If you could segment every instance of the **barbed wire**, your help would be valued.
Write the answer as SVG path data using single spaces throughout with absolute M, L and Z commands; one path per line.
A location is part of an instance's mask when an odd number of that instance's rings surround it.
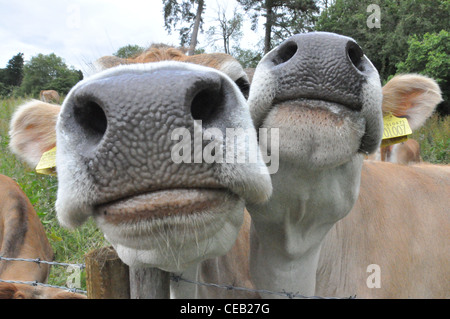
M 13 258 L 0 256 L 0 261 L 16 261 L 31 262 L 39 264 L 46 264 L 56 266 L 73 267 L 77 267 L 80 271 L 86 268 L 85 264 L 75 264 L 41 260 L 40 258 L 33 259 L 27 258 Z M 34 286 L 40 286 L 45 287 L 63 289 L 75 293 L 80 293 L 87 294 L 87 291 L 81 289 L 62 286 L 53 285 L 41 283 L 37 281 L 26 281 L 6 280 L 0 279 L 0 282 L 16 284 L 24 284 Z
M 45 264 L 63 266 L 67 266 L 65 267 L 74 266 L 80 268 L 80 270 L 84 269 L 86 268 L 85 264 L 77 264 L 63 263 L 51 261 L 46 261 L 42 260 L 39 258 L 34 259 L 20 258 L 12 258 L 0 256 L 0 261 L 4 260 L 5 261 L 19 261 L 32 262 L 40 264 L 40 263 Z
M 46 284 L 35 281 L 22 281 L 10 280 L 6 280 L 0 279 L 0 282 L 6 283 L 19 284 L 24 284 L 34 286 L 40 286 L 52 288 L 57 288 L 61 289 L 66 290 L 73 293 L 80 293 L 87 294 L 87 291 L 81 289 L 75 288 L 71 288 L 62 286 L 58 286 L 54 285 Z
M 224 285 L 212 283 L 208 283 L 196 281 L 184 278 L 180 275 L 176 275 L 172 273 L 170 275 L 170 280 L 176 282 L 180 282 L 180 281 L 201 286 L 212 287 L 220 289 L 243 291 L 247 292 L 280 296 L 286 297 L 290 299 L 298 298 L 305 299 L 355 299 L 357 295 L 346 297 L 333 297 L 311 296 L 305 296 L 298 293 L 283 291 L 279 292 L 261 289 L 255 289 L 243 287 L 238 287 L 230 285 Z M 0 260 L 9 261 L 21 261 L 39 263 L 69 267 L 69 266 L 73 266 L 77 267 L 81 270 L 86 268 L 86 264 L 75 264 L 45 261 L 38 258 L 34 259 L 18 258 L 11 258 L 0 256 Z M 63 289 L 75 293 L 87 293 L 87 291 L 76 288 L 63 287 L 40 283 L 36 281 L 22 281 L 4 280 L 0 279 L 0 282 L 10 283 L 25 284 L 36 286 L 40 286 Z
M 243 287 L 237 287 L 230 285 L 223 285 L 212 283 L 208 283 L 200 282 L 183 278 L 181 275 L 177 275 L 171 274 L 170 276 L 170 280 L 177 282 L 181 281 L 193 284 L 202 286 L 213 287 L 221 289 L 234 290 L 264 294 L 274 295 L 286 297 L 290 299 L 298 298 L 301 299 L 355 299 L 357 295 L 346 297 L 333 297 L 311 296 L 305 296 L 298 293 L 288 292 L 284 291 L 278 292 L 268 290 L 258 289 L 254 289 Z

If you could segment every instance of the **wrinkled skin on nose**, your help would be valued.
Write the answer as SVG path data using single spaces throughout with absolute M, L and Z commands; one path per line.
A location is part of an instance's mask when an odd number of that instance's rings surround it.
M 193 138 L 194 128 L 193 104 L 202 103 L 205 112 L 202 124 L 223 130 L 227 127 L 233 127 L 228 118 L 219 113 L 233 114 L 238 104 L 237 95 L 228 94 L 230 84 L 222 80 L 219 74 L 213 73 L 163 69 L 149 74 L 124 74 L 92 81 L 87 85 L 79 87 L 74 93 L 66 106 L 66 110 L 61 117 L 60 125 L 64 127 L 64 133 L 70 136 L 78 153 L 83 155 L 87 165 L 87 173 L 91 176 L 101 197 L 97 199 L 98 203 L 111 201 L 132 194 L 157 190 L 162 188 L 195 187 L 195 183 L 189 178 L 196 176 L 202 187 L 220 187 L 213 175 L 212 164 L 200 163 L 196 165 L 172 165 L 171 152 L 177 141 L 171 140 L 171 133 L 177 128 L 187 128 Z
M 262 59 L 255 72 L 248 102 L 251 109 L 252 117 L 256 127 L 280 127 L 280 157 L 295 162 L 304 162 L 307 167 L 314 165 L 322 167 L 339 165 L 347 161 L 356 153 L 370 154 L 378 147 L 382 132 L 381 107 L 381 87 L 378 73 L 356 42 L 350 38 L 331 33 L 316 32 L 312 33 L 296 35 L 286 40 Z
M 71 227 L 79 226 L 88 216 L 93 216 L 107 238 L 116 248 L 121 258 L 130 265 L 150 265 L 173 271 L 182 269 L 195 262 L 225 253 L 234 242 L 242 222 L 245 201 L 265 201 L 271 193 L 270 177 L 260 155 L 257 163 L 229 163 L 205 162 L 201 156 L 204 147 L 212 141 L 203 138 L 202 133 L 209 129 L 225 134 L 227 128 L 244 128 L 250 133 L 247 145 L 236 145 L 236 148 L 247 151 L 260 149 L 249 147 L 257 144 L 255 130 L 244 98 L 235 84 L 224 73 L 205 67 L 177 62 L 161 62 L 145 65 L 122 66 L 103 72 L 80 83 L 71 92 L 64 103 L 57 125 L 57 165 L 59 185 L 56 206 L 58 217 L 62 224 Z M 183 152 L 191 151 L 190 162 L 174 162 L 174 148 L 182 139 L 172 134 L 181 127 L 193 140 Z M 216 135 L 226 157 L 226 139 Z M 200 149 L 192 142 L 200 131 Z M 194 160 L 199 155 L 200 161 Z

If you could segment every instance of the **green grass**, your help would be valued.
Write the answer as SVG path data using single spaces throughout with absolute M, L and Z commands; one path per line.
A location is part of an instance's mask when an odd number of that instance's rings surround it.
M 8 99 L 0 101 L 0 173 L 12 177 L 22 188 L 35 208 L 45 228 L 47 235 L 55 253 L 55 260 L 59 262 L 76 263 L 84 263 L 84 255 L 94 249 L 108 245 L 92 220 L 77 230 L 68 230 L 59 226 L 56 217 L 54 205 L 56 198 L 57 178 L 38 174 L 19 160 L 10 151 L 8 147 L 9 139 L 8 134 L 10 118 L 16 107 L 25 101 L 25 99 Z M 418 131 L 414 133 L 412 137 L 418 140 L 421 145 L 422 157 L 425 161 L 442 164 L 448 164 L 450 160 L 449 148 L 450 140 L 450 117 L 442 119 L 435 115 Z M 64 286 L 69 275 L 65 267 L 53 266 L 48 282 L 51 284 Z M 82 275 L 82 288 L 85 289 L 85 279 Z
M 445 118 L 440 117 L 435 113 L 430 119 L 428 119 L 424 126 L 412 134 L 412 138 L 416 139 L 419 143 L 421 147 L 421 156 L 424 161 L 437 164 L 446 164 L 450 163 L 450 116 L 444 117 Z
M 90 251 L 97 248 L 108 245 L 100 231 L 96 228 L 95 223 L 91 220 L 79 229 L 73 230 L 69 230 L 61 227 L 58 223 L 54 206 L 56 198 L 57 182 L 57 178 L 51 176 L 38 174 L 32 169 L 18 159 L 8 148 L 9 140 L 8 132 L 10 119 L 16 107 L 26 101 L 25 99 L 8 99 L 4 100 L 0 100 L 0 174 L 6 175 L 12 178 L 19 184 L 30 200 L 43 224 L 48 238 L 53 248 L 55 255 L 55 261 L 69 263 L 84 263 L 84 255 Z M 49 278 L 49 284 L 61 286 L 65 286 L 67 279 L 72 273 L 65 267 L 57 266 L 53 266 Z M 85 275 L 83 271 L 81 279 L 82 290 L 86 288 L 85 283 Z

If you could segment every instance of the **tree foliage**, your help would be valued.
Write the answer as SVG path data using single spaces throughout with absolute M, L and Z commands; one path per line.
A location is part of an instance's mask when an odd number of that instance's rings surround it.
M 180 36 L 180 45 L 185 46 L 189 43 L 189 54 L 193 54 L 197 44 L 197 38 L 199 31 L 203 31 L 202 26 L 203 22 L 202 15 L 205 9 L 204 0 L 182 0 L 180 4 L 177 0 L 163 0 L 164 12 L 164 25 L 166 30 L 170 33 L 180 25 L 178 29 Z
M 314 26 L 315 17 L 314 13 L 318 12 L 319 8 L 314 0 L 266 0 L 262 1 L 256 0 L 237 0 L 243 7 L 251 19 L 253 31 L 257 28 L 258 18 L 261 16 L 265 18 L 264 54 L 268 52 L 277 44 L 293 34 L 312 30 Z
M 21 95 L 30 95 L 37 96 L 41 90 L 55 90 L 62 94 L 67 94 L 70 89 L 79 81 L 82 79 L 82 72 L 68 67 L 64 62 L 62 58 L 57 56 L 53 53 L 47 55 L 39 54 L 31 59 L 24 67 L 24 77 L 18 93 Z
M 129 58 L 137 56 L 145 50 L 146 49 L 138 45 L 127 45 L 118 49 L 113 55 L 118 57 L 121 58 Z
M 243 23 L 243 15 L 238 11 L 236 6 L 233 10 L 232 18 L 228 18 L 224 7 L 219 7 L 217 14 L 217 18 L 216 23 L 209 28 L 206 33 L 211 43 L 214 43 L 218 41 L 222 42 L 223 50 L 224 53 L 231 54 L 231 40 L 237 42 L 241 39 L 243 34 L 241 30 Z
M 256 68 L 257 65 L 262 58 L 263 56 L 263 51 L 261 50 L 241 49 L 240 47 L 236 46 L 235 46 L 232 53 L 233 57 L 237 59 L 241 64 L 244 68 Z
M 450 32 L 443 30 L 438 33 L 427 33 L 422 37 L 415 35 L 411 36 L 408 42 L 409 48 L 407 54 L 407 58 L 403 61 L 397 64 L 398 73 L 419 73 L 433 78 L 438 82 L 443 92 L 444 101 L 439 107 L 439 112 L 446 115 L 450 114 L 450 105 L 449 101 L 450 95 Z
M 5 69 L 0 69 L 0 96 L 6 96 L 10 95 L 14 88 L 20 86 L 23 78 L 23 68 L 24 64 L 23 53 L 19 53 L 14 56 L 9 60 Z
M 323 11 L 316 25 L 316 30 L 333 32 L 352 37 L 358 42 L 380 73 L 381 78 L 385 80 L 391 75 L 397 74 L 397 64 L 405 60 L 408 53 L 408 38 L 413 35 L 422 35 L 427 32 L 434 33 L 450 29 L 450 0 L 419 0 L 409 1 L 387 0 L 337 0 L 333 4 Z M 379 5 L 380 11 L 380 28 L 370 28 L 367 22 L 370 12 L 367 12 L 368 7 L 373 4 Z

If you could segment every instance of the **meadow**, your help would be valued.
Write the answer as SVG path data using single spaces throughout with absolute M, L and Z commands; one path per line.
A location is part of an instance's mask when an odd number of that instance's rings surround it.
M 94 222 L 90 220 L 80 228 L 75 230 L 70 230 L 60 227 L 57 220 L 54 205 L 56 199 L 57 177 L 39 174 L 18 159 L 9 149 L 9 122 L 16 107 L 27 101 L 21 98 L 0 100 L 0 173 L 13 178 L 21 187 L 29 198 L 44 226 L 49 240 L 55 253 L 55 261 L 69 263 L 84 263 L 84 255 L 94 249 L 108 245 L 102 234 L 96 227 Z M 422 128 L 412 135 L 421 144 L 421 155 L 424 161 L 440 164 L 450 164 L 450 117 L 443 118 L 433 115 Z M 49 278 L 49 284 L 61 286 L 65 286 L 67 278 L 70 274 L 65 267 L 53 266 Z M 85 290 L 85 274 L 83 271 L 81 281 L 81 288 Z

